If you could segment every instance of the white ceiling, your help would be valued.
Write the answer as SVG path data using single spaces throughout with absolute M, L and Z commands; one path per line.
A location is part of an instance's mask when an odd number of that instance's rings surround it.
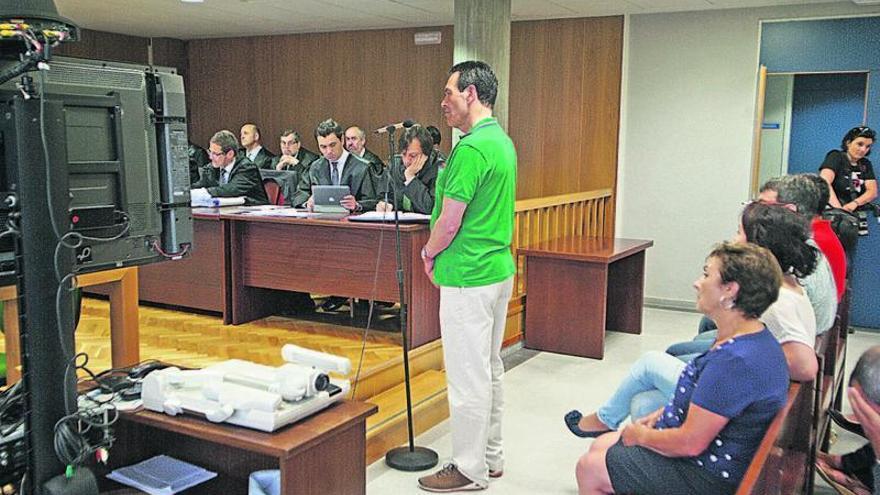
M 453 0 L 205 0 L 201 3 L 184 3 L 179 0 L 55 0 L 59 12 L 84 28 L 149 37 L 167 37 L 187 39 L 330 31 L 453 25 Z M 514 20 L 526 20 L 717 9 L 827 3 L 835 0 L 512 0 L 512 15 Z

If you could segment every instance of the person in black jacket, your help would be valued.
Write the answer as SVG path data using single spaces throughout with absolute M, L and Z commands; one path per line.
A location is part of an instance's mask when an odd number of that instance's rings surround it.
M 831 186 L 831 192 L 829 203 L 833 208 L 840 208 L 852 212 L 876 199 L 878 193 L 877 182 L 870 160 L 867 159 L 876 136 L 875 131 L 865 126 L 860 126 L 849 130 L 842 140 L 841 149 L 829 151 L 820 167 L 820 176 L 826 180 Z
M 259 205 L 268 204 L 268 200 L 259 171 L 253 162 L 245 156 L 237 155 L 238 143 L 233 133 L 227 130 L 220 130 L 211 138 L 208 153 L 211 163 L 202 169 L 201 178 L 197 183 L 191 185 L 193 189 L 204 188 L 212 197 L 235 197 L 244 196 L 246 205 Z
M 366 148 L 366 142 L 364 130 L 356 126 L 351 126 L 345 132 L 345 148 L 351 153 L 369 163 L 370 170 L 376 178 L 384 174 L 385 165 L 383 161 L 374 153 Z
M 189 141 L 188 151 L 189 167 L 191 184 L 197 183 L 200 179 L 200 170 L 205 166 L 209 164 L 210 160 L 205 149 Z
M 260 169 L 270 168 L 272 159 L 275 155 L 262 146 L 261 133 L 260 129 L 254 124 L 247 123 L 241 127 L 240 132 L 241 145 L 243 149 L 243 153 Z
M 291 170 L 299 172 L 301 175 L 308 170 L 312 162 L 320 157 L 302 146 L 300 134 L 292 129 L 285 129 L 280 136 L 280 145 L 281 155 L 272 158 L 270 169 L 279 170 Z
M 374 209 L 377 203 L 376 190 L 368 163 L 345 149 L 342 144 L 343 132 L 341 126 L 332 119 L 327 119 L 319 124 L 315 131 L 315 135 L 322 157 L 311 164 L 308 173 L 303 174 L 292 202 L 295 207 L 304 206 L 311 209 L 313 205 L 312 186 L 319 185 L 348 185 L 351 194 L 342 198 L 341 205 L 353 212 L 369 211 Z
M 379 195 L 381 199 L 377 205 L 377 211 L 393 211 L 395 202 L 401 211 L 431 214 L 434 206 L 435 186 L 440 161 L 437 151 L 433 149 L 433 140 L 426 129 L 418 125 L 407 129 L 400 138 L 399 147 L 401 154 L 393 157 L 387 173 L 383 177 L 382 184 L 379 189 Z M 384 200 L 387 192 L 388 199 Z

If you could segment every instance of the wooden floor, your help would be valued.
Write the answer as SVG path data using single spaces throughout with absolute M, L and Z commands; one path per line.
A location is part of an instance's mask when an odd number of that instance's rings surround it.
M 351 321 L 343 315 L 338 316 L 317 314 L 309 320 L 280 317 L 271 317 L 238 326 L 223 325 L 221 317 L 190 313 L 141 305 L 139 311 L 141 360 L 157 359 L 183 367 L 201 368 L 228 359 L 241 359 L 272 366 L 282 365 L 281 348 L 288 343 L 349 358 L 352 363 L 352 372 L 347 378 L 352 381 L 356 398 L 377 404 L 380 410 L 367 421 L 368 450 L 367 459 L 371 462 L 381 457 L 389 449 L 406 441 L 405 390 L 403 384 L 402 350 L 398 333 L 371 329 L 364 340 L 363 328 L 344 324 Z M 424 432 L 447 417 L 446 387 L 440 342 L 436 341 L 409 352 L 416 433 Z M 111 367 L 109 305 L 108 301 L 86 297 L 82 303 L 82 312 L 75 339 L 77 352 L 86 352 L 89 357 L 88 369 L 96 373 Z M 361 365 L 356 388 L 353 383 Z M 3 345 L 0 338 L 0 353 Z
M 281 350 L 283 345 L 291 343 L 311 349 L 347 357 L 351 360 L 353 373 L 357 370 L 361 354 L 363 330 L 358 328 L 277 317 L 266 318 L 252 323 L 234 326 L 224 325 L 220 317 L 210 316 L 156 308 L 142 305 L 139 310 L 141 359 L 158 359 L 182 366 L 198 368 L 228 359 L 242 359 L 273 366 L 282 365 Z M 109 304 L 103 300 L 83 298 L 82 314 L 76 334 L 77 351 L 86 352 L 90 357 L 90 367 L 95 371 L 110 367 L 109 316 Z M 395 335 L 387 332 L 369 332 L 366 338 L 363 367 L 362 371 L 373 368 L 400 356 L 401 348 Z

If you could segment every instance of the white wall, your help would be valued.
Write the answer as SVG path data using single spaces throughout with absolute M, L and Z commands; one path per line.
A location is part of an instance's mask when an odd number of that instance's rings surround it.
M 880 8 L 861 8 L 845 3 L 757 9 L 745 9 L 629 16 L 626 34 L 618 184 L 617 237 L 654 239 L 655 245 L 647 253 L 646 302 L 692 309 L 694 291 L 690 285 L 700 272 L 706 255 L 713 243 L 729 238 L 735 231 L 742 202 L 748 200 L 749 193 L 757 79 L 760 20 L 879 13 Z

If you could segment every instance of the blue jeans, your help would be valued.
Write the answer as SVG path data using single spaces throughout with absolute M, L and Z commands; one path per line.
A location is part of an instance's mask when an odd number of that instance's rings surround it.
M 667 400 L 672 397 L 677 381 L 685 366 L 684 362 L 677 358 L 660 351 L 651 351 L 641 356 L 631 367 L 629 374 L 618 387 L 614 394 L 598 409 L 597 414 L 599 419 L 610 428 L 615 429 L 629 416 L 632 402 L 635 396 L 643 392 L 658 390 Z
M 688 362 L 698 355 L 709 350 L 717 337 L 717 329 L 715 330 L 710 330 L 699 333 L 692 341 L 681 342 L 672 345 L 667 348 L 666 353 L 677 357 L 683 361 Z
M 717 330 L 717 326 L 713 320 L 708 317 L 704 315 L 701 319 L 698 328 L 698 333 L 701 334 L 713 330 Z

